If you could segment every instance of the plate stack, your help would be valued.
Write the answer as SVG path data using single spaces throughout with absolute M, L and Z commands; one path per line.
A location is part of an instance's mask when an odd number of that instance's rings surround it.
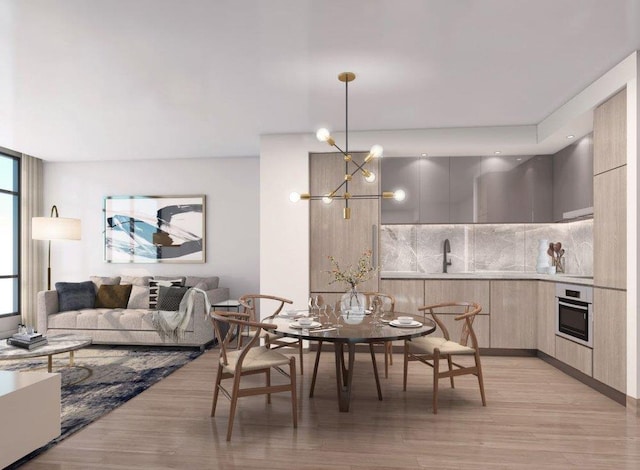
M 46 337 L 39 333 L 16 333 L 11 337 L 7 339 L 7 344 L 18 347 L 30 350 L 46 345 L 48 341 Z

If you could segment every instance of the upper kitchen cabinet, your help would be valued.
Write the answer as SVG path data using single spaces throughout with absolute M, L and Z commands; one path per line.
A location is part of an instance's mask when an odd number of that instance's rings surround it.
M 558 152 L 553 157 L 553 221 L 560 221 L 571 217 L 571 213 L 577 211 L 584 213 L 589 211 L 582 211 L 593 207 L 593 188 L 594 146 L 593 134 L 589 134 Z
M 407 195 L 404 203 L 399 204 L 394 201 L 381 201 L 382 224 L 446 223 L 485 223 L 548 222 L 552 220 L 553 194 L 552 190 L 553 168 L 551 156 L 521 157 L 432 157 L 420 158 L 408 157 L 383 159 L 381 169 L 381 186 L 390 190 L 404 189 Z
M 551 156 L 516 157 L 512 156 L 502 157 L 481 157 L 481 174 L 476 180 L 475 222 L 482 223 L 531 223 L 550 222 L 552 218 L 553 196 L 552 190 L 553 172 L 553 164 Z
M 594 115 L 594 152 L 598 157 L 594 159 L 593 168 L 593 174 L 597 175 L 609 170 L 619 167 L 626 164 L 626 88 L 625 88 L 596 108 Z
M 429 223 L 443 224 L 466 223 L 547 223 L 561 221 L 588 214 L 593 206 L 594 137 L 591 133 L 552 155 L 523 156 L 457 157 L 393 157 L 383 159 L 381 165 L 381 186 L 387 190 L 405 189 L 407 199 L 401 203 L 391 200 L 383 200 L 381 206 L 382 224 L 406 224 Z M 609 134 L 616 133 L 615 129 L 606 127 Z M 614 112 L 605 107 L 605 111 L 610 114 Z

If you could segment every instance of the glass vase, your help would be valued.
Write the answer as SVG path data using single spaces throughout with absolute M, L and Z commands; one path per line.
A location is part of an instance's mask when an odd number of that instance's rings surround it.
M 365 311 L 365 296 L 357 290 L 357 286 L 354 286 L 342 296 L 341 301 L 340 307 L 343 314 L 347 313 L 351 313 L 364 315 Z

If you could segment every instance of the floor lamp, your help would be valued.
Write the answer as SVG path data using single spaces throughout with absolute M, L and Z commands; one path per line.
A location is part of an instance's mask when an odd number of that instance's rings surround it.
M 52 205 L 50 217 L 32 217 L 32 239 L 37 240 L 48 240 L 48 256 L 47 279 L 47 290 L 51 290 L 51 240 L 81 240 L 81 226 L 80 219 L 65 218 L 59 217 L 58 210 L 56 205 Z

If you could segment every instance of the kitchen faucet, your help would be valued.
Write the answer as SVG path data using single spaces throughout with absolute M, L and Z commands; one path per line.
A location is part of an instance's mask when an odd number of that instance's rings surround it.
M 453 265 L 452 264 L 451 260 L 447 260 L 447 253 L 451 253 L 450 243 L 449 239 L 445 239 L 444 243 L 443 252 L 443 273 L 447 273 L 447 267 L 451 265 Z

